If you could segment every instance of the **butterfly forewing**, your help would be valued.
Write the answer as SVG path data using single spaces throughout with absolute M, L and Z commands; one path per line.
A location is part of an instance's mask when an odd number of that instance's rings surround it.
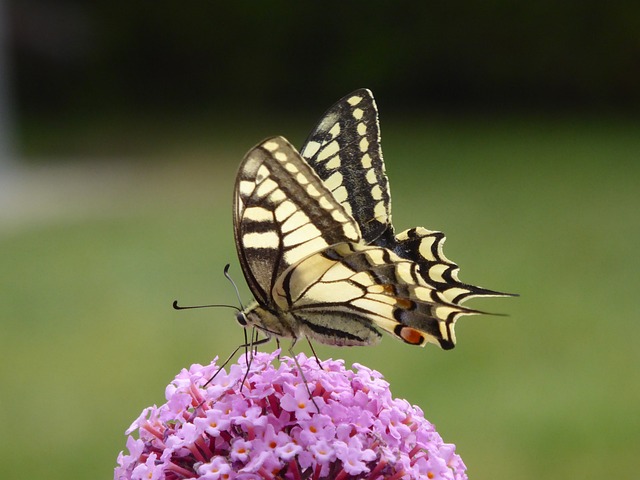
M 301 151 L 301 155 L 314 169 L 325 185 L 352 216 L 359 226 L 365 243 L 371 243 L 391 226 L 390 199 L 388 182 L 385 172 L 380 143 L 380 132 L 377 109 L 372 93 L 366 89 L 360 89 L 344 97 L 330 108 L 309 136 Z
M 281 137 L 274 137 L 266 140 L 248 152 L 239 168 L 234 195 L 234 232 L 241 265 L 245 276 L 252 292 L 261 305 L 271 304 L 271 290 L 277 279 L 287 267 L 310 255 L 336 243 L 361 240 L 358 226 L 331 194 L 314 172 L 289 143 Z

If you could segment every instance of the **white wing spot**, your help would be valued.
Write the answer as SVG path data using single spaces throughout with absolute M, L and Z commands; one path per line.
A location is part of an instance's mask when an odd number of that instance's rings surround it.
M 280 239 L 276 232 L 272 231 L 267 231 L 269 232 L 251 233 L 243 234 L 242 239 L 243 246 L 246 250 L 246 248 L 255 248 L 253 249 L 262 248 L 277 249 L 280 243 Z
M 371 249 L 366 252 L 366 255 L 369 261 L 374 265 L 380 265 L 384 263 L 385 263 L 383 256 L 383 252 L 382 249 Z
M 352 269 L 345 265 L 336 261 L 322 276 L 321 279 L 322 282 L 332 282 L 349 279 L 355 273 Z
M 286 199 L 286 196 L 282 190 L 278 189 L 277 189 L 270 194 L 268 198 L 270 202 L 277 204 L 281 202 Z
M 380 302 L 363 297 L 350 302 L 355 306 L 368 311 L 375 315 L 377 315 L 386 318 L 393 318 L 393 307 L 390 305 L 381 304 Z
M 454 298 L 462 294 L 468 294 L 469 290 L 461 288 L 453 287 L 455 288 L 450 288 L 443 292 L 442 291 L 442 295 L 448 302 L 452 302 Z
M 399 279 L 403 281 L 406 284 L 413 284 L 413 277 L 411 271 L 411 263 L 401 263 L 396 266 L 396 273 Z
M 434 264 L 428 271 L 428 275 L 431 280 L 438 282 L 445 282 L 443 275 L 449 267 L 443 264 Z
M 436 317 L 439 319 L 446 319 L 449 315 L 453 314 L 460 313 L 460 310 L 454 307 L 446 306 L 438 306 L 435 310 Z M 447 338 L 446 334 L 444 334 L 445 338 Z M 443 324 L 440 325 L 444 325 L 444 322 Z
M 320 195 L 320 193 L 316 187 L 314 185 L 310 184 L 307 187 L 307 193 L 313 197 L 316 197 Z
M 261 183 L 257 186 L 256 193 L 259 197 L 265 197 L 272 192 L 277 189 L 278 186 L 276 182 L 270 179 L 266 179 Z
M 336 171 L 324 181 L 325 186 L 331 191 L 335 190 L 337 188 L 342 185 L 343 181 L 343 175 L 338 171 Z
M 373 184 L 377 183 L 377 179 L 376 174 L 374 169 L 369 169 L 367 172 L 365 177 L 368 182 L 368 183 Z
M 297 263 L 301 259 L 325 249 L 329 245 L 319 236 L 293 248 L 285 253 L 284 257 L 286 262 L 289 264 Z
M 338 142 L 334 140 L 323 148 L 317 158 L 318 161 L 324 161 L 331 157 L 335 156 L 339 151 L 339 146 Z
M 374 209 L 374 214 L 375 218 L 380 219 L 385 218 L 387 214 L 384 202 L 382 201 L 378 201 Z
M 279 144 L 273 141 L 271 141 L 263 144 L 263 147 L 267 150 L 271 152 L 273 152 L 279 149 Z
M 365 271 L 363 271 L 351 276 L 350 280 L 359 284 L 367 287 L 367 291 L 373 293 L 385 294 L 385 287 L 382 285 L 375 285 L 372 277 L 370 273 Z
M 335 199 L 338 203 L 342 203 L 346 201 L 348 197 L 348 193 L 345 187 L 341 186 L 332 192 Z
M 371 167 L 372 165 L 372 160 L 368 153 L 367 153 L 362 156 L 361 163 L 363 167 L 363 168 L 367 169 Z
M 317 283 L 313 285 L 306 291 L 304 296 L 301 300 L 301 304 L 326 303 L 324 302 L 339 303 L 349 303 L 362 296 L 363 292 L 360 288 L 343 281 L 344 282 L 326 283 Z
M 364 136 L 366 133 L 367 129 L 367 125 L 363 122 L 362 122 L 357 125 L 357 131 L 359 135 Z
M 295 204 L 288 200 L 281 203 L 275 210 L 275 217 L 278 222 L 282 222 L 296 212 L 297 208 Z
M 292 173 L 298 173 L 299 170 L 295 164 L 290 162 L 290 163 L 285 164 L 285 166 L 286 170 Z
M 359 108 L 357 108 L 353 110 L 353 117 L 359 120 L 363 117 L 363 110 Z
M 414 289 L 414 293 L 418 299 L 424 302 L 432 302 L 431 293 L 432 290 L 426 287 L 417 287 Z
M 436 260 L 432 252 L 432 248 L 435 238 L 433 237 L 426 237 L 421 240 L 419 247 L 419 251 L 420 255 L 426 259 L 431 261 Z
M 377 200 L 381 200 L 382 198 L 382 190 L 380 186 L 379 185 L 375 185 L 371 190 L 371 195 L 373 199 Z
M 333 203 L 325 196 L 321 196 L 318 201 L 321 207 L 327 210 L 329 210 L 333 208 Z
M 285 235 L 283 240 L 283 244 L 287 247 L 296 245 L 303 244 L 317 237 L 321 237 L 321 232 L 316 226 L 311 223 L 306 223 L 301 226 L 296 230 L 289 234 Z M 284 225 L 283 230 L 284 232 Z
M 261 207 L 250 207 L 245 209 L 243 213 L 243 218 L 250 220 L 260 222 L 273 221 L 273 213 L 269 210 L 265 208 Z
M 340 167 L 341 162 L 338 154 L 331 159 L 326 162 L 325 167 L 330 170 L 336 169 L 336 168 Z
M 256 183 L 260 183 L 266 179 L 270 175 L 270 171 L 269 170 L 265 165 L 261 165 L 257 170 L 255 179 Z
M 245 196 L 246 197 L 250 196 L 253 192 L 256 186 L 254 182 L 248 181 L 240 181 L 238 189 L 241 196 Z
M 303 153 L 304 157 L 306 158 L 310 158 L 314 156 L 316 154 L 320 147 L 320 143 L 314 141 L 310 141 L 312 142 L 307 143 L 302 153 Z
M 338 209 L 334 209 L 331 213 L 332 218 L 337 221 L 341 223 L 344 223 L 348 221 L 347 217 L 339 210 Z
M 369 146 L 369 141 L 364 137 L 360 140 L 359 147 L 362 152 L 366 152 L 368 150 Z
M 362 97 L 358 96 L 352 96 L 346 101 L 352 106 L 354 106 L 358 104 L 362 101 Z
M 336 123 L 328 132 L 331 137 L 334 138 L 339 135 L 341 130 L 340 125 L 339 123 Z
M 308 286 L 318 281 L 321 276 L 337 262 L 326 258 L 320 254 L 316 254 L 308 257 L 301 261 L 292 269 L 289 283 L 290 289 L 290 298 L 296 303 L 302 294 L 303 295 Z
M 297 182 L 302 185 L 305 185 L 309 183 L 308 180 L 304 174 L 300 173 L 296 176 L 296 178 Z
M 349 239 L 353 241 L 360 241 L 361 238 L 360 233 L 358 228 L 357 230 L 357 225 L 354 223 L 347 223 L 343 225 L 343 229 L 345 236 Z M 350 205 L 345 205 L 345 209 L 349 215 L 351 214 Z
M 306 224 L 309 224 L 309 220 L 308 216 L 301 211 L 296 211 L 293 215 L 289 216 L 285 222 L 281 225 L 281 229 L 283 233 L 287 233 L 297 229 L 301 227 Z
M 274 156 L 278 161 L 283 162 L 287 160 L 288 158 L 288 157 L 285 153 L 281 151 L 278 151 L 274 153 Z

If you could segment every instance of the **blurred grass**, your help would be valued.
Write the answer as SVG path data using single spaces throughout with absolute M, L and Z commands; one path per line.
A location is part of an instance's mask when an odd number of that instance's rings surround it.
M 448 353 L 434 348 L 414 349 L 385 337 L 380 347 L 341 349 L 319 346 L 318 355 L 359 362 L 382 371 L 395 393 L 422 407 L 447 441 L 456 443 L 473 479 L 624 478 L 635 470 L 640 433 L 639 336 L 638 308 L 632 302 L 638 276 L 640 146 L 639 123 L 626 119 L 527 118 L 437 119 L 415 123 L 387 115 L 383 120 L 384 149 L 394 202 L 394 223 L 398 232 L 416 224 L 447 233 L 446 255 L 462 266 L 461 280 L 521 294 L 521 298 L 478 301 L 474 305 L 510 316 L 467 317 L 458 322 L 458 348 Z M 239 133 L 232 122 L 206 138 L 205 126 L 176 133 L 160 132 L 158 150 L 132 149 L 143 163 L 101 160 L 100 168 L 113 174 L 97 178 L 85 163 L 66 167 L 81 174 L 51 190 L 34 188 L 50 179 L 47 168 L 32 185 L 32 204 L 62 204 L 55 214 L 0 226 L 2 377 L 1 421 L 6 433 L 0 441 L 5 478 L 109 478 L 118 452 L 125 447 L 124 430 L 146 405 L 162 403 L 165 384 L 183 367 L 228 354 L 243 338 L 230 310 L 173 312 L 170 301 L 235 303 L 235 296 L 220 272 L 227 261 L 246 301 L 249 297 L 236 260 L 231 227 L 231 195 L 235 167 L 246 150 L 266 135 L 290 131 L 285 128 L 273 131 L 273 122 Z M 62 142 L 58 155 L 86 155 L 92 143 L 85 138 L 72 153 Z M 35 134 L 42 142 L 30 152 L 55 151 L 45 135 Z M 299 144 L 305 132 L 292 124 L 290 139 Z M 104 144 L 118 132 L 102 132 Z

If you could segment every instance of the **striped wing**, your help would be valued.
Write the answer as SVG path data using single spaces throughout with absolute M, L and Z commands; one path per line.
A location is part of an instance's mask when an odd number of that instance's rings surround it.
M 459 267 L 444 256 L 443 249 L 445 238 L 443 233 L 419 227 L 408 230 L 396 236 L 391 221 L 389 186 L 381 150 L 378 112 L 372 93 L 366 89 L 359 89 L 342 98 L 327 111 L 310 135 L 301 151 L 302 156 L 306 159 L 336 198 L 353 217 L 360 227 L 364 243 L 388 248 L 400 257 L 418 263 L 418 276 L 433 289 L 442 293 L 451 301 L 458 303 L 474 296 L 501 296 L 505 294 L 460 282 L 457 276 Z
M 372 93 L 366 89 L 360 89 L 342 98 L 327 111 L 309 136 L 301 151 L 301 155 L 305 158 L 335 197 L 352 216 L 359 226 L 365 243 L 370 243 L 377 239 L 391 226 L 390 195 L 380 144 L 380 132 L 377 109 Z
M 368 345 L 380 341 L 378 327 L 409 344 L 422 345 L 431 342 L 447 350 L 455 346 L 455 323 L 460 316 L 481 312 L 461 306 L 465 300 L 474 296 L 499 296 L 508 295 L 459 282 L 457 265 L 446 258 L 443 252 L 444 234 L 415 227 L 396 236 L 391 221 L 389 187 L 381 151 L 377 109 L 371 92 L 362 88 L 346 96 L 329 109 L 308 138 L 300 154 L 281 136 L 266 140 L 248 152 L 240 167 L 235 186 L 234 231 L 241 267 L 257 302 L 239 314 L 241 325 L 256 325 L 269 335 L 297 338 L 305 337 L 332 345 Z
M 358 226 L 344 208 L 327 189 L 317 175 L 292 146 L 283 137 L 274 137 L 264 141 L 248 152 L 239 168 L 234 193 L 234 232 L 237 250 L 244 275 L 255 298 L 263 306 L 272 305 L 271 292 L 278 278 L 289 266 L 297 263 L 304 258 L 337 243 L 346 242 L 359 242 L 361 237 Z
M 431 231 L 421 227 L 417 227 L 405 231 L 397 235 L 395 239 L 389 246 L 395 254 L 403 258 L 413 260 L 419 266 L 418 273 L 422 280 L 442 294 L 443 298 L 452 303 L 459 304 L 472 297 L 512 296 L 507 294 L 464 283 L 458 279 L 459 266 L 445 257 L 443 247 L 446 237 L 441 231 Z
M 436 288 L 422 277 L 418 263 L 400 257 L 386 248 L 353 243 L 344 243 L 307 257 L 288 269 L 276 284 L 273 293 L 279 308 L 292 314 L 298 323 L 301 334 L 324 343 L 339 345 L 368 345 L 378 342 L 380 335 L 375 327 L 380 328 L 409 344 L 425 346 L 428 342 L 436 344 L 445 349 L 453 348 L 455 344 L 455 322 L 461 316 L 480 312 L 463 307 L 447 293 Z

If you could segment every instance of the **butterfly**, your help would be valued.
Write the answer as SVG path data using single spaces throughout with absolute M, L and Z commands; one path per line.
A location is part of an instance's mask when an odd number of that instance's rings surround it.
M 444 234 L 419 227 L 395 234 L 391 219 L 391 198 L 381 150 L 378 112 L 372 93 L 366 89 L 359 89 L 342 98 L 325 113 L 299 152 L 283 136 L 268 138 L 250 150 L 241 162 L 235 183 L 233 213 L 234 235 L 241 268 L 255 300 L 236 315 L 242 327 L 255 327 L 269 337 L 309 340 L 336 346 L 370 345 L 378 343 L 382 336 L 380 329 L 411 345 L 435 344 L 444 349 L 454 348 L 456 340 L 454 327 L 459 316 L 482 313 L 461 305 L 467 298 L 510 295 L 462 283 L 458 278 L 458 266 L 443 255 Z

